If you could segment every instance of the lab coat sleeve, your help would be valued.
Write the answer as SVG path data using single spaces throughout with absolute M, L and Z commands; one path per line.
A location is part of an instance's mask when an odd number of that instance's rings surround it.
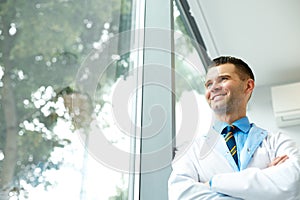
M 277 156 L 288 154 L 289 159 L 283 163 L 276 166 L 263 169 L 255 168 L 249 168 L 240 172 L 220 174 L 216 175 L 212 178 L 212 184 L 211 186 L 213 191 L 218 192 L 248 200 L 256 199 L 273 200 L 291 200 L 300 199 L 300 194 L 299 190 L 300 186 L 300 160 L 299 151 L 295 143 L 281 133 L 279 133 L 268 141 L 270 145 L 275 151 Z
M 240 198 L 235 198 L 222 194 L 213 191 L 207 186 L 205 184 L 198 181 L 199 179 L 198 174 L 191 159 L 189 155 L 187 154 L 175 162 L 174 162 L 172 167 L 173 169 L 168 182 L 168 188 L 169 200 L 192 200 L 190 199 L 197 200 L 236 200 Z

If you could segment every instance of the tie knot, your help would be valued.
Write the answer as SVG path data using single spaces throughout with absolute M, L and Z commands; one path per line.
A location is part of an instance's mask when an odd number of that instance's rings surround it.
M 235 128 L 235 126 L 233 125 L 229 125 L 231 126 L 227 126 L 227 132 L 233 132 Z
M 226 135 L 226 134 L 231 133 L 232 134 L 235 130 L 236 127 L 234 125 L 230 125 L 226 127 L 225 127 L 222 133 Z

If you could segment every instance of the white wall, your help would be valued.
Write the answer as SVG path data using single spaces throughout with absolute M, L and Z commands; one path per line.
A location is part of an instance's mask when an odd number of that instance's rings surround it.
M 289 136 L 296 141 L 299 147 L 300 147 L 300 125 L 282 128 L 278 128 L 276 124 L 275 119 L 273 112 L 271 94 L 271 88 L 266 86 L 262 86 L 264 87 L 256 87 L 249 103 L 248 112 L 248 116 L 251 122 L 255 122 L 254 123 L 262 128 L 275 132 L 279 130 L 280 130 Z

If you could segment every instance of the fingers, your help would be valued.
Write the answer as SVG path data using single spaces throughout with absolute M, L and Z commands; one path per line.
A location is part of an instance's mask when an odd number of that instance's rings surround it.
M 276 157 L 268 166 L 269 167 L 275 166 L 283 163 L 289 158 L 287 155 L 283 155 L 283 156 Z
M 286 161 L 289 157 L 286 155 L 285 155 L 281 157 L 280 158 L 277 163 L 276 165 L 278 165 Z

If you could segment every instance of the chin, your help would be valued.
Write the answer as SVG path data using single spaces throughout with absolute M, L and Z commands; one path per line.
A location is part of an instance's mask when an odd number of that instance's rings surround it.
M 211 106 L 211 109 L 215 112 L 213 113 L 220 114 L 226 114 L 228 111 L 228 107 L 227 106 L 223 106 L 215 105 L 216 106 Z

